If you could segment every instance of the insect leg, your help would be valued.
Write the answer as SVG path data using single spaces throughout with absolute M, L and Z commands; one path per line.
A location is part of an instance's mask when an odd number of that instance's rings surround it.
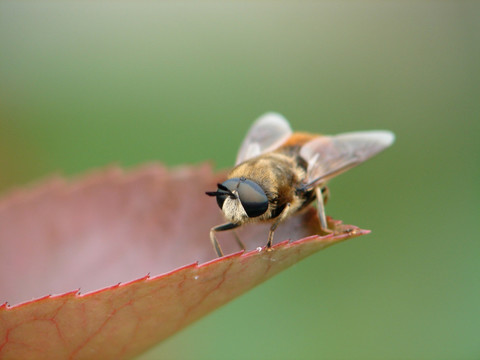
M 270 250 L 272 246 L 274 232 L 278 226 L 287 216 L 289 212 L 289 209 L 291 205 L 290 203 L 287 203 L 285 207 L 274 223 L 272 225 L 270 229 L 268 239 L 267 246 L 267 250 Z
M 322 192 L 322 189 L 319 187 L 315 187 L 317 202 L 317 210 L 320 221 L 321 229 L 324 230 L 328 230 L 328 229 L 325 212 L 324 204 L 324 200 Z
M 323 186 L 321 189 L 321 190 L 323 197 L 323 201 L 324 205 L 326 205 L 330 197 L 330 191 L 328 187 L 327 186 Z
M 219 244 L 215 236 L 215 232 L 220 231 L 224 231 L 233 229 L 239 226 L 238 224 L 230 223 L 224 223 L 226 224 L 219 225 L 211 228 L 210 233 L 210 239 L 213 247 L 218 257 L 222 257 L 223 253 Z
M 236 241 L 239 246 L 242 250 L 246 250 L 246 248 L 244 244 L 240 238 L 235 230 L 234 229 L 233 233 Z

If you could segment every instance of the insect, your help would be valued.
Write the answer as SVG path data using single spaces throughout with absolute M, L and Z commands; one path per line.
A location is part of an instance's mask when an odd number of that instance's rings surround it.
M 205 193 L 210 196 L 215 196 L 218 204 L 228 222 L 211 228 L 210 237 L 214 250 L 219 257 L 224 255 L 215 235 L 218 232 L 234 229 L 247 223 L 264 222 L 271 222 L 266 249 L 271 248 L 275 231 L 279 224 L 290 216 L 300 211 L 316 200 L 321 229 L 328 232 L 324 204 L 328 196 L 327 181 L 336 176 L 365 161 L 391 145 L 396 137 L 392 132 L 383 130 L 354 132 L 330 136 L 297 132 L 293 133 L 287 120 L 278 113 L 267 113 L 255 121 L 248 132 L 239 150 L 235 166 L 228 175 L 228 179 L 221 184 L 217 184 L 218 190 Z M 238 244 L 245 249 L 240 240 L 236 237 Z

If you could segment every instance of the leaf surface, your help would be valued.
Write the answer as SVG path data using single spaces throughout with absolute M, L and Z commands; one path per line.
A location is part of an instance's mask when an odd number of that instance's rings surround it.
M 313 207 L 281 224 L 275 234 L 276 244 L 271 252 L 264 249 L 269 225 L 247 225 L 237 233 L 248 247 L 246 252 L 238 251 L 231 232 L 219 233 L 218 238 L 227 256 L 217 259 L 209 241 L 209 228 L 223 222 L 215 201 L 206 197 L 205 191 L 214 190 L 217 182 L 223 181 L 225 174 L 214 174 L 209 165 L 169 170 L 154 164 L 126 172 L 114 166 L 68 182 L 58 177 L 33 188 L 14 191 L 0 199 L 0 302 L 6 302 L 0 308 L 0 359 L 117 359 L 133 357 L 199 318 L 309 255 L 336 243 L 369 232 L 330 220 L 334 233 L 325 236 L 311 235 L 319 233 L 318 220 Z

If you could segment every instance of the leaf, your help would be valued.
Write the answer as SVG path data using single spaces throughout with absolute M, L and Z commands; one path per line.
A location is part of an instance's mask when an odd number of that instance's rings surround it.
M 313 208 L 286 221 L 275 233 L 277 243 L 272 251 L 264 250 L 269 225 L 249 225 L 237 232 L 249 249 L 244 253 L 236 249 L 232 233 L 219 233 L 219 240 L 228 256 L 217 259 L 209 241 L 209 228 L 223 222 L 215 202 L 205 196 L 204 192 L 215 188 L 215 184 L 224 178 L 224 174 L 213 174 L 210 166 L 184 167 L 169 171 L 158 165 L 149 165 L 129 172 L 113 167 L 70 182 L 57 178 L 30 189 L 19 189 L 0 200 L 0 301 L 8 301 L 15 306 L 0 305 L 0 359 L 64 359 L 112 359 L 131 358 L 215 309 L 312 253 L 336 243 L 369 232 L 330 220 L 334 233 L 323 237 L 318 236 L 318 220 Z

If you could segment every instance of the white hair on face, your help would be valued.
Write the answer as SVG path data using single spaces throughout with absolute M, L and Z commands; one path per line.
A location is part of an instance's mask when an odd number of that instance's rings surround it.
M 228 220 L 234 223 L 239 223 L 245 220 L 248 216 L 245 211 L 239 199 L 237 198 L 233 199 L 229 197 L 227 197 L 224 202 L 222 209 L 223 213 Z

